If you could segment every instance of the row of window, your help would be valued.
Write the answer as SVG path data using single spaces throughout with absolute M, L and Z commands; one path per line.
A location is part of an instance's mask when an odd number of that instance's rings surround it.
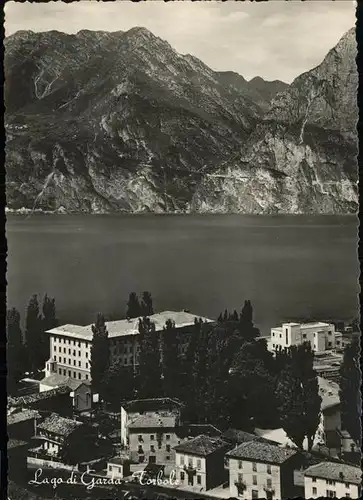
M 68 364 L 66 358 L 63 358 L 63 364 L 65 364 L 72 365 L 71 359 L 68 359 Z M 85 369 L 87 369 L 89 368 L 89 364 L 87 361 L 85 364 Z M 78 361 L 78 367 L 82 367 L 82 365 L 81 361 Z M 62 359 L 60 356 L 57 362 L 62 363 Z M 76 360 L 73 360 L 73 365 L 73 366 L 77 366 L 76 364 Z M 57 356 L 54 356 L 54 361 L 57 361 Z
M 139 455 L 138 459 L 139 463 L 143 463 L 145 460 L 145 456 L 143 455 Z M 170 455 L 168 455 L 164 458 L 168 461 L 171 459 Z M 148 463 L 155 463 L 155 462 L 151 460 L 153 458 L 151 457 L 150 456 L 150 462 Z
M 252 483 L 253 485 L 257 485 L 258 483 L 258 477 L 257 475 L 253 475 L 252 478 Z M 266 483 L 267 488 L 272 488 L 272 480 L 271 478 L 267 478 Z M 243 481 L 243 475 L 242 473 L 238 473 L 238 483 L 242 483 Z
M 73 350 L 73 356 L 77 356 L 77 351 L 75 350 Z M 71 355 L 72 355 L 72 350 L 70 349 L 68 349 L 68 354 Z M 67 349 L 65 348 L 63 348 L 63 353 L 65 354 L 67 353 Z M 87 359 L 88 357 L 88 351 L 85 351 L 85 355 Z M 54 352 L 57 352 L 57 346 L 54 346 Z M 62 347 L 59 347 L 59 353 L 62 353 Z M 81 351 L 78 351 L 78 356 L 81 357 Z
M 143 442 L 143 435 L 138 435 L 138 440 L 139 442 Z M 170 440 L 171 436 L 170 434 L 166 434 L 165 436 L 166 440 Z M 150 440 L 152 441 L 155 440 L 155 435 L 151 434 L 150 436 Z M 158 435 L 158 440 L 160 439 L 161 441 L 162 437 L 162 433 L 159 437 Z
M 139 445 L 138 448 L 138 453 L 140 454 L 144 454 L 144 451 L 142 445 Z M 150 445 L 150 452 L 156 453 L 155 452 L 155 445 Z M 169 452 L 171 451 L 171 447 L 168 443 L 165 447 L 166 451 Z M 159 444 L 158 449 L 161 449 L 161 445 L 160 446 Z
M 263 466 L 263 464 L 259 464 L 259 472 L 266 472 L 269 474 L 271 474 L 271 466 L 270 464 L 266 464 L 266 470 L 261 470 L 261 466 Z M 257 472 L 257 463 L 252 462 L 252 470 L 255 472 Z M 238 469 L 242 469 L 243 467 L 243 462 L 244 461 L 240 460 L 238 462 Z
M 336 482 L 337 481 L 333 480 L 327 479 L 326 482 L 326 484 L 333 486 L 335 486 Z M 348 488 L 350 488 L 350 483 L 345 483 L 345 487 Z M 316 482 L 317 478 L 316 477 L 312 477 L 312 482 Z
M 73 378 L 71 370 L 68 370 L 68 378 L 69 377 L 76 379 L 77 379 L 77 373 L 75 372 L 73 372 Z M 58 370 L 58 374 L 67 376 L 67 370 L 59 368 Z M 78 379 L 81 380 L 82 378 L 82 377 L 81 373 L 78 373 Z M 89 378 L 88 374 L 85 374 L 85 379 L 88 380 Z
M 336 492 L 332 490 L 326 490 L 326 497 L 329 498 L 336 498 Z M 313 487 L 312 489 L 312 493 L 313 495 L 317 495 L 317 488 Z M 346 493 L 345 496 L 345 498 L 350 498 L 350 494 L 348 493 Z
M 81 346 L 81 342 L 66 338 L 62 337 L 53 337 L 54 339 L 54 343 L 61 343 L 76 346 L 78 345 L 79 349 Z M 87 341 L 85 344 L 85 345 L 87 349 Z
M 188 460 L 188 467 L 193 467 L 193 458 L 189 457 Z M 201 459 L 197 459 L 196 462 L 196 468 L 199 469 L 201 468 Z M 180 458 L 180 464 L 181 466 L 185 465 L 185 460 L 183 455 L 181 455 Z

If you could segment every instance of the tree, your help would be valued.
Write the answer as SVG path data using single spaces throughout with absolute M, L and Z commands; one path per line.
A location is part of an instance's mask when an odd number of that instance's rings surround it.
M 133 399 L 135 388 L 135 384 L 133 371 L 130 367 L 124 366 L 119 362 L 115 362 L 105 372 L 101 382 L 101 392 L 105 401 L 110 404 L 111 408 L 118 411 L 120 407 L 120 402 L 124 400 Z
M 343 429 L 348 431 L 353 440 L 359 444 L 361 440 L 361 406 L 362 406 L 360 389 L 361 389 L 360 354 L 360 347 L 358 338 L 354 338 L 350 345 L 347 346 L 344 351 L 343 360 L 340 370 L 340 397 L 342 412 L 342 423 Z
M 241 336 L 246 342 L 250 342 L 256 339 L 260 334 L 259 330 L 254 326 L 253 321 L 253 309 L 250 301 L 246 300 L 240 314 L 239 321 L 239 328 Z
M 108 333 L 105 322 L 104 316 L 100 312 L 97 316 L 95 324 L 91 326 L 93 335 L 91 349 L 91 358 L 90 362 L 91 366 L 91 375 L 93 391 L 102 394 L 101 382 L 110 364 L 110 350 L 109 346 Z
M 42 322 L 43 328 L 43 332 L 45 332 L 56 327 L 58 325 L 58 321 L 56 316 L 55 299 L 48 298 L 47 294 L 44 296 L 42 309 L 43 315 Z M 46 360 L 49 359 L 50 352 L 49 351 L 49 339 L 47 334 L 43 333 L 42 340 L 42 346 L 43 362 L 45 363 Z
M 25 331 L 25 342 L 30 368 L 33 371 L 43 368 L 44 361 L 43 356 L 43 337 L 41 317 L 39 313 L 39 307 L 37 295 L 33 295 L 30 300 L 27 309 Z
M 139 320 L 139 340 L 140 344 L 139 367 L 139 382 L 138 386 L 139 390 L 139 396 L 145 398 L 156 397 L 160 395 L 161 391 L 161 362 L 159 337 L 156 331 L 154 323 L 148 318 L 145 317 Z
M 279 407 L 281 422 L 285 431 L 290 438 L 297 446 L 302 447 L 305 436 L 307 438 L 309 451 L 312 447 L 315 435 L 320 421 L 321 403 L 317 375 L 313 367 L 314 353 L 309 342 L 305 342 L 298 346 L 293 346 L 289 349 L 286 360 L 286 366 L 282 373 L 277 385 L 277 395 L 279 402 Z
M 163 330 L 162 339 L 162 350 L 163 354 L 162 359 L 163 384 L 164 390 L 164 395 L 171 397 L 179 394 L 179 385 L 181 373 L 181 363 L 179 349 L 178 335 L 175 327 L 175 323 L 169 319 L 168 319 Z
M 141 309 L 142 315 L 146 317 L 154 314 L 153 307 L 152 298 L 150 292 L 146 291 L 144 291 L 142 297 Z
M 25 351 L 20 324 L 20 313 L 14 308 L 7 311 L 7 381 L 9 393 L 12 393 L 15 389 L 19 381 L 25 370 Z
M 142 309 L 137 296 L 135 292 L 131 292 L 133 293 L 130 293 L 129 298 L 127 305 L 127 310 L 126 314 L 127 318 L 137 318 L 141 316 L 142 316 Z

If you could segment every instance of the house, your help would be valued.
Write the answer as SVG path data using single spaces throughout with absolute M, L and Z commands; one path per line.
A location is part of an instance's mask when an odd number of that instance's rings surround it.
M 85 380 L 84 381 L 71 378 L 55 373 L 44 378 L 40 381 L 39 390 L 41 392 L 48 391 L 63 386 L 70 388 L 70 396 L 72 399 L 73 409 L 78 412 L 89 411 L 92 409 L 92 396 L 91 385 L 89 381 Z
M 83 452 L 84 458 L 89 458 L 90 443 L 94 443 L 95 437 L 92 428 L 82 422 L 62 417 L 57 414 L 53 413 L 40 424 L 37 427 L 35 438 L 40 442 L 39 446 L 30 450 L 28 457 L 35 458 L 59 461 L 62 461 L 64 452 L 67 448 L 76 453 L 77 457 L 81 457 Z M 34 460 L 29 461 L 34 463 Z
M 61 386 L 51 390 L 18 397 L 8 397 L 8 406 L 9 410 L 14 409 L 22 409 L 27 408 L 49 413 L 54 412 L 64 416 L 71 416 L 73 412 L 73 407 L 72 398 L 70 397 L 71 389 L 66 386 Z
M 40 413 L 36 410 L 25 408 L 14 409 L 9 412 L 7 418 L 7 431 L 9 439 L 16 440 L 20 440 L 29 441 L 36 433 L 36 429 L 37 423 L 41 421 L 42 418 Z
M 342 429 L 337 431 L 340 441 L 340 457 L 350 462 L 360 464 L 361 462 L 361 446 L 357 443 L 354 440 L 350 435 L 348 431 Z
M 46 364 L 46 377 L 54 373 L 78 380 L 91 380 L 90 365 L 92 337 L 93 339 L 92 324 L 85 326 L 66 324 L 52 329 L 45 332 L 49 335 L 50 357 Z M 106 322 L 110 349 L 111 363 L 117 362 L 136 371 L 139 361 L 139 332 L 138 328 L 139 318 Z M 180 341 L 180 349 L 184 353 L 196 321 L 199 317 L 184 311 L 165 311 L 150 316 L 150 321 L 154 323 L 156 332 L 162 333 L 167 320 L 173 320 Z M 214 323 L 213 319 L 201 318 L 205 323 Z
M 179 443 L 179 439 L 176 433 L 178 422 L 175 415 L 162 415 L 158 413 L 152 414 L 140 415 L 128 424 L 129 442 L 129 450 L 132 461 L 140 463 L 148 462 L 163 465 L 174 463 L 175 457 L 174 447 Z
M 130 462 L 126 458 L 120 457 L 114 457 L 108 460 L 107 467 L 107 476 L 111 478 L 117 478 L 121 479 L 130 475 Z
M 294 471 L 297 467 L 298 457 L 296 450 L 254 440 L 250 440 L 238 446 L 233 450 L 228 452 L 226 456 L 229 460 L 229 477 L 230 493 L 232 497 L 250 499 L 271 498 L 280 499 L 292 498 L 295 496 L 294 479 Z
M 153 416 L 157 414 L 161 416 L 174 416 L 176 421 L 176 426 L 180 425 L 182 417 L 181 415 L 184 404 L 178 400 L 165 397 L 167 398 L 155 398 L 132 400 L 121 403 L 120 427 L 121 433 L 121 446 L 127 446 L 128 442 L 128 425 L 141 415 L 146 415 Z
M 305 342 L 310 342 L 312 348 L 315 352 L 319 352 L 335 349 L 335 328 L 333 324 L 321 322 L 303 323 L 304 324 L 289 322 L 291 323 L 283 323 L 281 327 L 275 327 L 271 329 L 271 334 L 269 342 L 269 349 L 273 351 L 280 348 L 288 348 L 295 345 L 300 345 Z
M 341 409 L 339 393 L 339 385 L 332 381 L 318 376 L 319 393 L 322 399 L 321 406 L 321 420 L 317 431 L 318 443 L 325 446 L 328 450 L 329 455 L 335 457 L 339 455 L 341 446 L 339 434 L 338 433 L 341 429 Z
M 338 498 L 351 498 L 356 499 L 360 498 L 361 492 L 362 472 L 360 468 L 344 463 L 326 461 L 312 466 L 306 469 L 304 475 L 305 498 L 331 497 Z
M 175 447 L 176 479 L 180 482 L 181 487 L 196 488 L 196 491 L 205 491 L 213 488 L 223 483 L 229 478 L 224 468 L 224 457 L 226 453 L 230 448 L 230 444 L 218 437 L 212 437 L 204 435 L 200 435 L 193 439 L 183 442 Z

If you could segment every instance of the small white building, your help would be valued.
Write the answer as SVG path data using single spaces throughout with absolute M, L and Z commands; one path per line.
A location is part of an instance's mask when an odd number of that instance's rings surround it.
M 107 476 L 113 479 L 121 479 L 130 475 L 130 465 L 129 461 L 121 457 L 114 457 L 108 461 L 107 468 Z
M 324 323 L 322 322 L 306 323 L 302 324 L 289 322 L 291 323 L 283 323 L 281 327 L 276 327 L 271 329 L 271 336 L 269 342 L 269 348 L 273 351 L 280 348 L 284 349 L 295 345 L 300 345 L 305 342 L 310 342 L 312 349 L 316 352 L 320 352 L 335 349 L 335 328 L 333 324 Z
M 362 477 L 362 472 L 360 468 L 343 463 L 327 462 L 321 462 L 306 469 L 304 475 L 304 482 L 305 498 L 316 498 L 320 497 L 335 498 L 349 498 L 356 499 L 360 498 Z

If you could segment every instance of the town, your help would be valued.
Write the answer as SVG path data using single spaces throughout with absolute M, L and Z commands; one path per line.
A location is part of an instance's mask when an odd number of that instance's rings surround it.
M 130 296 L 125 319 L 107 322 L 101 313 L 90 325 L 57 325 L 54 299 L 45 297 L 41 316 L 36 295 L 29 301 L 24 338 L 21 330 L 19 313 L 14 309 L 8 310 L 8 348 L 10 364 L 7 413 L 10 496 L 24 471 L 22 487 L 37 492 L 49 486 L 44 495 L 57 488 L 67 487 L 67 499 L 82 489 L 89 495 L 92 489 L 127 498 L 214 498 L 271 499 L 335 497 L 359 498 L 361 493 L 359 328 L 355 321 L 349 325 L 324 321 L 282 322 L 281 326 L 271 325 L 270 338 L 262 337 L 254 324 L 252 304 L 247 300 L 240 311 L 225 311 L 216 319 L 201 317 L 186 310 L 154 312 L 151 294 L 144 291 L 141 301 L 134 292 Z

